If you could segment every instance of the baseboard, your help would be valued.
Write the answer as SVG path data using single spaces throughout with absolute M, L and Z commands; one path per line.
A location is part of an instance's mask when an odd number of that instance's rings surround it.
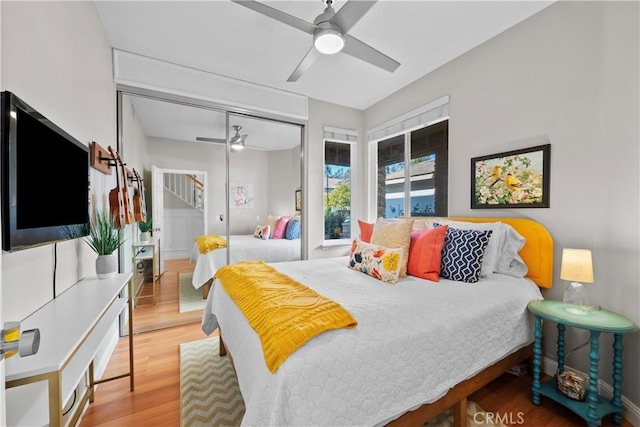
M 640 427 L 640 408 L 623 395 L 621 399 L 625 409 L 624 418 L 628 421 L 635 427 Z M 556 374 L 557 370 L 557 361 L 556 361 L 545 356 L 543 363 L 543 369 L 545 374 L 552 376 Z M 613 392 L 612 386 L 601 379 L 598 379 L 598 390 L 599 394 L 608 399 L 611 399 Z M 568 366 L 567 367 L 588 377 L 588 374 L 582 372 L 572 367 Z

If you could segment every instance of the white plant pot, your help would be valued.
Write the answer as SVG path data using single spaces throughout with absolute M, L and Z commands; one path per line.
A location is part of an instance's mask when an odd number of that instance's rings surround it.
M 115 253 L 107 255 L 99 255 L 96 261 L 96 272 L 99 279 L 105 279 L 110 278 L 116 275 L 118 271 L 118 261 Z
M 145 242 L 150 240 L 150 232 L 148 231 L 146 232 L 140 232 L 140 241 L 141 241 Z

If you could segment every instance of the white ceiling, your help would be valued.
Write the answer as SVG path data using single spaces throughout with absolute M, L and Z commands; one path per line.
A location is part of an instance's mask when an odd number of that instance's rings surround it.
M 312 44 L 312 36 L 228 0 L 204 1 L 95 1 L 97 10 L 112 46 L 118 49 L 266 86 L 300 94 L 313 98 L 359 109 L 364 109 L 548 6 L 554 1 L 473 1 L 381 0 L 350 30 L 350 34 L 401 63 L 397 70 L 391 73 L 342 53 L 320 57 L 296 83 L 286 81 Z M 263 1 L 270 6 L 311 23 L 325 9 L 322 0 L 299 0 L 295 1 Z M 341 0 L 336 0 L 333 6 L 337 11 L 345 3 Z

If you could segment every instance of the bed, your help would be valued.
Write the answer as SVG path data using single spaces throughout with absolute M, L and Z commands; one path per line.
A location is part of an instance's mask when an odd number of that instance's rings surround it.
M 411 276 L 401 279 L 393 286 L 346 267 L 349 257 L 269 264 L 278 270 L 344 306 L 358 320 L 357 328 L 329 330 L 310 340 L 296 351 L 272 374 L 266 366 L 260 339 L 222 286 L 215 285 L 207 300 L 203 323 L 213 315 L 220 327 L 221 354 L 231 354 L 246 409 L 242 425 L 419 425 L 446 409 L 453 406 L 456 423 L 463 425 L 467 396 L 531 355 L 533 336 L 532 318 L 525 308 L 529 301 L 543 298 L 538 287 L 551 287 L 553 244 L 548 232 L 530 219 L 491 219 L 509 224 L 527 240 L 519 253 L 528 268 L 527 278 L 519 278 L 498 274 L 471 284 L 442 279 L 437 283 Z M 488 219 L 456 218 L 471 222 L 486 222 Z
M 256 238 L 252 235 L 230 235 L 227 246 L 231 251 L 230 262 L 233 263 L 244 260 L 263 260 L 267 262 L 295 261 L 300 260 L 301 250 L 301 239 L 269 239 L 265 240 Z M 203 287 L 203 294 L 206 299 L 208 292 L 208 285 L 218 269 L 222 266 L 227 264 L 227 248 L 214 249 L 204 254 L 200 253 L 197 243 L 194 243 L 190 259 L 196 263 L 193 274 L 192 284 L 197 289 Z

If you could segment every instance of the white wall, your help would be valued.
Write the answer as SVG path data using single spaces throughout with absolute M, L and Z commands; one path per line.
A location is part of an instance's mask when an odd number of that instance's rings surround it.
M 116 144 L 115 91 L 112 73 L 111 50 L 92 2 L 0 2 L 1 13 L 2 73 L 1 89 L 11 91 L 74 137 L 87 145 L 93 140 L 104 146 Z M 2 253 L 2 312 L 4 319 L 21 320 L 53 298 L 54 244 L 12 253 Z M 95 254 L 80 239 L 57 244 L 56 290 L 58 295 L 85 276 L 95 276 Z M 115 186 L 115 180 L 91 169 L 92 208 L 101 209 L 108 204 L 108 190 Z M 103 354 L 109 355 L 118 337 L 115 323 L 104 341 L 95 362 L 97 376 L 101 376 L 108 360 Z M 34 180 L 44 179 L 62 165 L 53 165 L 51 171 L 34 171 Z M 8 412 L 16 408 L 10 389 L 7 393 Z M 64 208 L 64 189 L 61 189 L 60 207 L 43 207 L 43 212 L 52 208 Z M 37 197 L 37 185 L 33 193 Z
M 449 214 L 459 216 L 516 216 L 532 218 L 546 226 L 554 239 L 554 288 L 544 292 L 546 298 L 560 300 L 566 283 L 558 278 L 562 248 L 584 248 L 593 250 L 595 283 L 587 288 L 593 303 L 623 314 L 640 324 L 639 219 L 639 83 L 639 2 L 558 2 L 529 19 L 458 58 L 366 110 L 366 125 L 370 128 L 444 95 L 450 95 L 449 150 Z M 551 208 L 543 209 L 470 210 L 470 158 L 535 145 L 543 141 L 551 142 Z M 640 334 L 625 336 L 623 394 L 640 407 Z M 601 378 L 611 384 L 611 334 L 602 334 L 600 370 Z M 566 363 L 588 373 L 588 350 L 587 346 L 571 355 Z M 548 356 L 555 357 L 556 326 L 549 324 L 545 328 L 544 348 Z M 582 344 L 585 334 L 567 333 L 568 348 Z
M 11 91 L 70 134 L 87 145 L 94 140 L 104 146 L 115 145 L 115 91 L 112 74 L 111 51 L 93 4 L 89 2 L 1 2 L 2 12 L 2 89 Z M 3 291 L 2 300 L 4 318 L 20 320 L 50 300 L 53 292 L 53 244 L 2 255 Z M 95 274 L 94 253 L 80 239 L 57 244 L 58 258 L 56 288 L 58 294 L 85 276 Z M 91 188 L 94 195 L 93 206 L 99 208 L 108 203 L 107 190 L 115 186 L 115 181 L 92 169 Z M 46 174 L 56 172 L 52 170 L 35 172 L 34 179 L 46 179 Z M 61 205 L 65 201 L 61 188 Z
M 296 149 L 271 152 L 247 149 L 230 154 L 230 165 L 229 180 L 231 184 L 252 184 L 254 193 L 254 208 L 230 209 L 230 234 L 252 234 L 258 222 L 265 223 L 267 215 L 294 215 L 294 191 L 300 187 L 300 149 Z M 207 172 L 207 180 L 205 184 L 208 200 L 208 229 L 205 233 L 226 234 L 226 192 L 225 188 L 226 176 L 225 168 L 226 148 L 222 145 L 194 143 L 150 137 L 149 141 L 148 162 L 161 168 L 185 170 L 198 170 Z M 219 214 L 225 215 L 225 221 L 219 221 Z
M 276 216 L 292 216 L 296 214 L 295 207 L 295 191 L 301 189 L 301 173 L 300 146 L 289 150 L 280 150 L 268 152 L 268 168 L 267 185 L 268 196 L 267 213 Z M 267 217 L 261 215 L 259 224 L 264 225 Z
M 226 178 L 226 149 L 224 145 L 192 143 L 158 138 L 149 138 L 149 149 L 148 158 L 151 163 L 161 168 L 185 170 L 207 171 L 207 180 L 205 184 L 208 200 L 208 233 L 226 234 L 226 192 L 225 188 Z M 241 209 L 231 209 L 230 234 L 249 234 L 253 232 L 257 223 L 257 215 L 264 221 L 267 214 L 268 189 L 267 180 L 269 166 L 267 152 L 246 149 L 236 153 L 231 153 L 229 183 L 244 184 L 253 184 L 255 199 L 253 208 Z M 221 222 L 218 218 L 221 213 L 225 216 L 225 221 Z

